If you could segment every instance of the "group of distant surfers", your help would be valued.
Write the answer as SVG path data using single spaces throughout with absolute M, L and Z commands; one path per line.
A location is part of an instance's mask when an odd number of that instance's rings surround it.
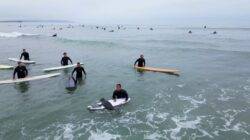
M 30 61 L 30 57 L 28 51 L 27 53 L 26 49 L 23 49 L 23 53 L 22 51 L 20 58 L 20 61 L 18 61 L 18 66 L 15 67 L 13 74 L 13 79 L 15 79 L 16 74 L 17 76 L 17 78 L 26 78 L 28 75 L 28 71 L 24 63 L 21 62 L 22 59 L 28 61 Z M 126 100 L 128 100 L 128 94 L 126 90 L 122 89 L 122 85 L 120 84 L 116 84 L 116 89 L 114 90 L 112 98 L 114 99 L 118 99 L 123 98 Z M 77 64 L 75 68 L 73 70 L 71 74 L 72 78 L 75 72 L 76 73 L 75 76 L 76 82 L 81 80 L 83 76 L 84 73 L 85 77 L 87 74 L 80 62 L 77 62 Z M 69 65 L 69 61 L 72 65 L 74 63 L 65 51 L 63 54 L 63 56 L 61 59 L 61 64 L 62 66 L 66 66 Z M 140 59 L 139 57 L 134 63 L 134 66 L 143 67 L 144 67 L 146 63 L 143 55 L 140 55 Z M 101 98 L 102 102 L 105 102 L 105 100 Z M 108 109 L 112 110 L 109 108 L 108 108 Z

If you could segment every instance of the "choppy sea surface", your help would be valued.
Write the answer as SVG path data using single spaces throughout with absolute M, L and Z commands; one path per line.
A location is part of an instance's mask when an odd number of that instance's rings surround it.
M 22 49 L 26 48 L 30 55 L 31 59 L 37 62 L 36 64 L 28 65 L 29 75 L 34 76 L 44 74 L 43 69 L 60 65 L 60 60 L 63 52 L 67 52 L 74 62 L 82 62 L 87 73 L 87 78 L 80 83 L 75 91 L 66 91 L 65 85 L 72 69 L 58 71 L 63 73 L 58 77 L 18 84 L 0 85 L 0 139 L 33 139 L 37 140 L 50 139 L 61 139 L 70 140 L 74 139 L 105 140 L 137 140 L 142 139 L 163 140 L 167 139 L 172 140 L 188 139 L 203 140 L 218 139 L 233 140 L 250 140 L 250 28 L 177 28 L 165 26 L 140 26 L 140 30 L 135 26 L 124 25 L 119 31 L 116 26 L 106 26 L 106 31 L 91 25 L 82 26 L 75 24 L 73 29 L 67 24 L 46 24 L 43 28 L 37 23 L 23 23 L 21 29 L 17 23 L 0 23 L 0 64 L 17 65 L 8 60 L 9 57 L 19 57 Z M 106 111 L 90 112 L 85 108 L 103 97 L 107 99 L 111 98 L 115 83 L 121 83 L 124 89 L 128 91 L 131 101 L 126 105 L 121 107 L 119 112 Z M 140 54 L 144 54 L 147 66 L 163 68 L 173 68 L 181 70 L 179 76 L 150 72 L 141 73 L 133 69 L 133 63 Z M 11 79 L 13 70 L 0 70 L 0 80 Z M 55 33 L 59 34 L 56 39 L 50 36 Z M 188 34 L 188 30 L 192 30 L 193 34 Z M 211 33 L 217 31 L 216 35 Z M 148 30 L 152 27 L 155 30 Z

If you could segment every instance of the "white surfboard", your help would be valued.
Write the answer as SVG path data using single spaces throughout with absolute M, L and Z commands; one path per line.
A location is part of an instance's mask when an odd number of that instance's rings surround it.
M 108 100 L 113 106 L 114 107 L 120 106 L 125 104 L 129 102 L 130 100 L 130 99 L 129 97 L 127 101 L 126 102 L 125 98 L 123 99 L 116 99 L 116 101 L 112 99 Z M 98 104 L 88 106 L 87 109 L 91 110 L 92 111 L 98 110 L 102 110 L 106 108 L 100 104 L 102 103 L 98 102 L 100 103 L 96 103 Z
M 16 62 L 21 62 L 27 64 L 34 64 L 35 62 L 35 61 L 21 60 L 17 58 L 8 58 L 8 60 Z
M 54 74 L 49 74 L 36 76 L 26 77 L 28 78 L 13 79 L 6 80 L 0 81 L 0 85 L 3 84 L 7 84 L 18 83 L 23 82 L 36 80 L 48 78 L 58 76 L 61 74 L 59 73 L 52 73 Z
M 58 70 L 65 69 L 73 67 L 74 67 L 78 64 L 73 64 L 71 65 L 61 66 L 49 68 L 43 69 L 44 72 L 54 71 Z M 83 65 L 83 63 L 80 64 Z
M 0 70 L 3 69 L 13 69 L 14 67 L 13 66 L 5 65 L 0 65 Z

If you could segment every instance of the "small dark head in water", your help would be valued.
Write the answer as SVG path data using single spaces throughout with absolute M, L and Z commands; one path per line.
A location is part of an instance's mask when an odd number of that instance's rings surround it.
M 51 36 L 53 37 L 57 37 L 57 33 L 56 33 Z

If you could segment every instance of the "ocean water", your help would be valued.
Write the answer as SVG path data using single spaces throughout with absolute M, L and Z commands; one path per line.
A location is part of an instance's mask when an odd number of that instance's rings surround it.
M 138 31 L 135 26 L 123 25 L 127 29 L 117 30 L 115 26 L 106 26 L 107 30 L 96 29 L 95 26 L 89 25 L 82 27 L 76 24 L 73 28 L 67 28 L 68 24 L 47 24 L 42 28 L 37 28 L 38 23 L 24 23 L 21 29 L 17 23 L 0 23 L 0 64 L 16 65 L 6 58 L 13 57 L 18 57 L 23 47 L 30 53 L 31 59 L 38 63 L 26 67 L 32 76 L 44 74 L 42 69 L 60 65 L 60 60 L 63 52 L 67 52 L 74 62 L 83 62 L 88 77 L 79 84 L 76 90 L 70 92 L 65 89 L 66 82 L 72 69 L 61 71 L 61 75 L 57 77 L 19 84 L 0 85 L 0 139 L 33 139 L 38 140 L 49 139 L 58 139 L 73 140 L 77 139 L 102 140 L 137 140 L 141 139 L 164 140 L 182 140 L 198 139 L 207 140 L 214 139 L 239 140 L 250 139 L 250 29 L 244 28 L 177 28 L 165 26 L 144 26 Z M 121 107 L 120 112 L 101 111 L 95 112 L 90 112 L 85 108 L 103 97 L 107 99 L 111 97 L 116 83 L 121 83 L 124 89 L 128 91 L 132 101 Z M 181 70 L 179 76 L 150 72 L 140 73 L 133 69 L 133 63 L 140 54 L 144 54 L 148 66 L 164 68 L 173 68 Z M 12 77 L 12 70 L 0 70 L 0 79 L 8 79 Z M 49 37 L 55 33 L 59 34 L 57 38 Z M 193 34 L 187 34 L 189 30 L 193 30 Z M 218 34 L 211 34 L 216 30 Z M 148 29 L 154 27 L 153 31 Z

